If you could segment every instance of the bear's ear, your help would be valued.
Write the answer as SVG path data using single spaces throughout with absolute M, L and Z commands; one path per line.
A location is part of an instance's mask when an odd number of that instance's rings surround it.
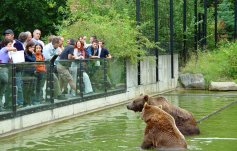
M 146 102 L 145 101 L 144 108 L 149 109 L 150 107 L 150 105 Z
M 145 95 L 144 98 L 145 102 L 148 102 L 149 97 L 147 96 L 149 95 Z
M 144 108 L 145 107 L 148 105 L 146 101 L 144 104 Z

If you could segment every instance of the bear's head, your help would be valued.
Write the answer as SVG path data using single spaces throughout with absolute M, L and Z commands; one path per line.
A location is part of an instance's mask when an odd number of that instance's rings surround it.
M 140 95 L 139 97 L 135 98 L 132 102 L 127 105 L 127 109 L 129 110 L 133 110 L 135 112 L 141 112 L 144 106 L 145 102 L 147 102 L 149 100 L 149 96 L 147 95 L 143 96 L 145 95 Z
M 144 106 L 141 113 L 141 117 L 145 122 L 149 120 L 157 120 L 157 117 L 159 117 L 159 115 L 162 111 L 163 113 L 162 109 L 162 105 L 157 106 L 153 106 L 148 104 L 145 102 Z

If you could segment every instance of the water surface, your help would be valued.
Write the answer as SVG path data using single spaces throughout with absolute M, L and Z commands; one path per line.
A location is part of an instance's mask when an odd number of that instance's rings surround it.
M 137 151 L 141 150 L 140 147 L 143 137 L 143 133 L 145 126 L 144 122 L 140 118 L 140 113 L 135 113 L 126 109 L 126 105 L 122 105 L 120 106 L 79 117 L 53 124 L 0 139 L 0 150 L 19 151 L 98 151 Z M 237 104 L 234 104 L 226 109 L 202 121 L 198 125 L 202 135 L 186 137 L 188 145 L 188 150 L 219 151 L 233 151 L 237 150 Z M 175 91 L 164 95 L 165 97 L 173 103 L 192 112 L 197 120 L 222 107 L 234 101 L 236 101 L 237 97 L 234 92 L 221 92 L 221 93 L 202 91 Z

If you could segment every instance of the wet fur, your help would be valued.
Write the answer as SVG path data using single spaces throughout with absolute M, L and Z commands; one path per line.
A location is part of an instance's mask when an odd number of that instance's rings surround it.
M 157 106 L 162 105 L 162 109 L 171 115 L 174 119 L 176 123 L 176 125 L 183 135 L 195 135 L 200 134 L 200 131 L 198 127 L 197 126 L 196 121 L 192 114 L 192 113 L 189 112 L 179 107 L 175 106 L 168 101 L 167 100 L 166 98 L 161 96 L 157 97 L 150 97 L 147 95 L 143 96 L 141 96 L 133 100 L 133 102 L 129 103 L 127 106 L 128 109 L 137 112 L 141 112 L 143 108 L 145 103 L 149 104 L 150 105 Z
M 169 149 L 183 149 L 187 148 L 187 144 L 184 137 L 180 131 L 178 129 L 175 124 L 174 118 L 170 115 L 158 107 L 149 105 L 145 102 L 144 108 L 141 115 L 142 118 L 146 124 L 146 126 L 144 134 L 144 139 L 141 148 L 146 149 L 156 148 Z

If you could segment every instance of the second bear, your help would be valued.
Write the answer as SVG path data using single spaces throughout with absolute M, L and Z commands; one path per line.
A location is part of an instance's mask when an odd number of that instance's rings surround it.
M 185 149 L 187 148 L 187 144 L 185 139 L 181 132 L 178 129 L 175 124 L 175 121 L 173 117 L 169 114 L 162 110 L 162 106 L 156 107 L 158 106 L 152 106 L 145 103 L 141 115 L 142 118 L 146 124 L 146 126 L 144 134 L 144 138 L 143 142 L 141 146 L 142 149 L 149 149 L 153 148 L 162 149 L 170 149 L 174 150 L 181 149 Z
M 159 97 L 150 97 L 147 95 L 141 95 L 135 99 L 130 103 L 127 106 L 128 109 L 137 112 L 141 112 L 144 106 L 144 105 L 146 101 L 149 105 L 153 105 L 156 106 L 162 105 L 163 110 L 170 114 L 175 120 L 176 124 L 176 125 L 180 131 L 183 135 L 193 135 L 200 134 L 200 131 L 198 127 L 197 126 L 196 121 L 192 114 L 186 110 L 172 104 L 165 98 L 161 96 Z

